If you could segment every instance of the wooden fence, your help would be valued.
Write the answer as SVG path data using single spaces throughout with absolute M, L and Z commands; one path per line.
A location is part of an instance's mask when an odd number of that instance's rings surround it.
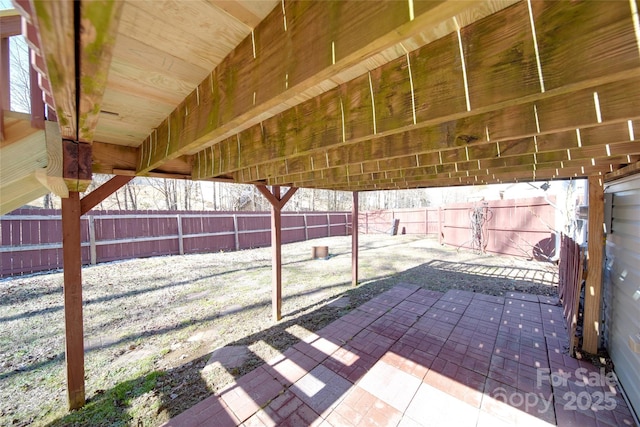
M 223 212 L 93 211 L 81 218 L 82 260 L 84 265 L 125 259 L 152 256 L 239 250 L 270 245 L 270 212 Z M 0 218 L 0 277 L 62 268 L 61 219 L 59 210 L 18 210 Z M 350 234 L 351 214 L 344 212 L 320 212 L 296 213 L 282 212 L 282 241 L 288 243 L 324 237 Z
M 569 349 L 572 356 L 574 354 L 577 343 L 576 330 L 579 313 L 579 304 L 581 288 L 583 276 L 583 254 L 579 245 L 569 237 L 563 234 L 561 240 L 561 254 L 559 266 L 559 276 L 558 293 L 563 306 L 563 312 L 567 329 L 569 332 Z
M 441 243 L 485 252 L 548 260 L 556 255 L 556 219 L 556 211 L 544 197 L 446 205 L 441 208 L 421 208 L 365 212 L 360 215 L 361 232 L 369 234 L 374 233 L 389 233 L 394 219 L 399 221 L 399 233 L 435 235 L 439 237 Z
M 268 246 L 270 242 L 270 214 L 266 212 L 92 211 L 82 218 L 83 263 L 88 264 L 140 257 L 236 250 Z M 555 210 L 544 198 L 516 199 L 451 205 L 440 208 L 422 208 L 360 212 L 360 232 L 365 234 L 390 233 L 394 219 L 399 221 L 398 233 L 437 236 L 441 243 L 486 252 L 547 259 L 555 255 Z M 62 268 L 61 222 L 60 212 L 53 210 L 19 210 L 0 218 L 0 277 Z M 351 233 L 351 214 L 346 212 L 319 212 L 297 213 L 283 212 L 283 243 L 293 242 Z

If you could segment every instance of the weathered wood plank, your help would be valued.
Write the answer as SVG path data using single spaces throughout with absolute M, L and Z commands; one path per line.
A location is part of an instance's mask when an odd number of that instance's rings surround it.
M 395 129 L 380 129 L 382 137 L 395 138 L 384 133 L 405 132 L 416 132 L 403 134 L 402 143 L 391 144 L 391 140 L 382 139 L 365 141 L 357 141 L 366 135 L 354 135 L 351 140 L 348 132 L 343 133 L 343 139 L 325 141 L 333 151 L 324 153 L 327 167 L 333 165 L 333 161 L 343 162 L 347 159 L 352 162 L 363 159 L 369 160 L 386 156 L 394 156 L 393 149 L 400 152 L 406 144 L 417 144 L 418 138 L 429 140 L 416 128 L 448 126 L 439 133 L 448 135 L 443 148 L 450 148 L 453 140 L 461 146 L 488 138 L 492 141 L 515 137 L 516 132 L 526 135 L 590 125 L 597 121 L 621 119 L 633 114 L 640 85 L 624 79 L 637 73 L 637 68 L 622 70 L 617 74 L 607 76 L 613 83 L 606 83 L 602 76 L 595 74 L 593 80 L 586 80 L 543 93 L 532 93 L 532 89 L 517 94 L 515 99 L 494 94 L 492 99 L 497 103 L 481 107 L 470 112 L 459 112 L 449 116 L 417 123 L 412 130 L 407 124 L 407 108 L 402 109 L 395 121 Z M 261 141 L 248 141 L 241 136 L 244 147 L 250 146 L 240 162 L 232 146 L 225 146 L 225 153 L 229 160 L 227 166 L 234 164 L 250 167 L 265 161 L 284 159 L 291 163 L 291 157 L 300 152 L 295 129 L 304 128 L 307 120 L 292 109 L 262 123 L 261 127 L 287 129 L 288 125 L 293 131 L 279 135 L 280 159 L 265 155 L 250 148 L 260 144 L 269 146 Z M 363 76 L 359 81 L 350 82 L 326 94 L 333 93 L 336 98 L 340 93 L 356 91 L 361 94 L 355 104 L 348 104 L 345 113 L 345 130 L 350 128 L 350 112 L 369 109 L 366 88 L 369 76 Z M 516 20 L 525 29 L 530 28 L 528 13 L 518 8 L 509 8 L 496 15 L 515 19 L 512 10 L 519 11 Z M 393 75 L 406 63 L 406 58 L 398 58 L 375 72 L 383 78 L 386 74 Z M 394 99 L 407 99 L 412 91 L 405 88 L 402 94 L 392 92 L 403 86 L 389 83 Z M 377 126 L 368 125 L 368 138 L 378 135 Z M 595 92 L 600 93 L 599 104 L 602 118 L 597 115 Z M 428 53 L 433 43 L 420 50 L 426 59 L 430 57 Z M 214 152 L 209 164 L 223 164 Z M 227 167 L 217 169 L 222 173 L 229 173 L 235 169 Z M 528 64 L 523 70 L 520 75 L 530 73 L 532 65 Z M 515 48 L 508 44 L 504 48 L 506 56 Z M 484 65 L 484 72 L 489 72 L 496 65 Z M 321 159 L 314 155 L 312 170 Z M 384 93 L 382 86 L 377 84 L 377 92 Z M 350 148 L 332 148 L 352 144 Z M 469 31 L 473 30 L 480 22 L 470 26 Z M 421 82 L 417 79 L 414 86 L 419 87 Z M 377 107 L 384 110 L 384 102 Z M 283 122 L 280 126 L 270 121 Z M 373 142 L 377 140 L 378 146 L 372 146 Z M 611 34 L 614 41 L 618 34 Z M 489 86 L 485 91 L 494 92 Z M 415 152 L 409 146 L 406 151 Z M 436 54 L 439 48 L 432 48 Z M 398 77 L 390 79 L 398 82 Z M 251 135 L 261 135 L 254 131 Z M 395 120 L 387 119 L 388 124 Z
M 274 183 L 289 185 L 312 186 L 324 186 L 328 188 L 343 186 L 347 184 L 356 185 L 363 183 L 368 183 L 381 185 L 394 182 L 415 183 L 419 182 L 462 179 L 476 181 L 476 175 L 478 182 L 494 182 L 498 179 L 505 181 L 514 181 L 508 177 L 518 178 L 528 178 L 532 181 L 534 172 L 541 178 L 551 178 L 572 177 L 577 173 L 581 176 L 585 176 L 589 172 L 599 172 L 606 173 L 612 168 L 617 168 L 630 162 L 627 155 L 610 157 L 605 156 L 585 162 L 580 160 L 551 160 L 543 163 L 531 164 L 529 168 L 525 168 L 521 165 L 508 163 L 490 169 L 478 168 L 476 162 L 462 163 L 454 168 L 436 168 L 430 167 L 387 170 L 383 172 L 362 174 L 347 174 L 345 168 L 337 168 L 312 174 L 296 174 L 285 177 L 279 177 Z M 631 158 L 632 163 L 640 156 L 640 149 L 636 149 Z
M 544 133 L 537 133 L 534 111 L 535 102 L 516 107 L 508 107 L 506 112 L 500 111 L 472 116 L 445 125 L 426 127 L 350 144 L 343 144 L 315 153 L 298 155 L 288 152 L 280 156 L 283 160 L 243 169 L 233 175 L 239 181 L 261 180 L 294 173 L 318 170 L 344 165 L 352 166 L 372 171 L 371 167 L 379 169 L 382 161 L 391 162 L 393 168 L 400 168 L 481 160 L 505 157 L 500 162 L 512 161 L 518 164 L 525 164 L 514 156 L 520 156 L 527 161 L 533 158 L 533 154 L 572 149 L 575 158 L 587 158 L 594 155 L 588 150 L 580 157 L 580 147 L 586 148 L 596 145 L 605 150 L 606 144 L 627 141 L 629 137 L 628 124 L 624 119 L 638 113 L 630 110 L 640 96 L 635 94 L 635 89 L 629 89 L 627 103 L 632 106 L 624 108 L 623 113 L 607 114 L 613 121 L 598 123 L 596 115 L 591 115 L 593 104 L 588 103 L 581 106 L 568 107 L 570 95 L 564 94 L 549 98 L 538 110 L 538 117 L 550 117 L 548 122 L 552 124 L 553 116 L 548 111 L 557 113 L 563 108 L 571 110 L 574 123 L 565 120 L 553 123 L 561 126 L 559 130 L 545 127 Z M 624 87 L 640 87 L 640 82 L 634 79 L 596 87 L 604 94 L 611 92 L 622 93 Z M 520 126 L 504 126 L 498 118 L 504 118 L 503 122 L 512 123 L 509 116 L 520 122 Z M 216 153 L 212 150 L 207 153 L 206 164 L 216 163 L 217 159 L 207 155 Z M 593 88 L 577 92 L 593 99 Z M 486 140 L 483 129 L 488 129 L 491 135 L 490 140 Z M 591 126 L 576 132 L 576 126 L 586 125 Z M 242 138 L 243 145 L 256 146 Z M 493 123 L 501 128 L 494 133 Z M 558 160 L 568 158 L 559 153 Z M 273 153 L 270 158 L 279 158 Z M 255 138 L 261 134 L 254 133 Z
M 81 27 L 79 36 L 81 52 L 80 57 L 80 80 L 79 84 L 80 98 L 77 141 L 93 143 L 95 129 L 98 121 L 103 97 L 107 81 L 118 24 L 123 5 L 123 1 L 113 0 L 84 0 L 80 8 L 80 23 Z
M 350 68 L 376 53 L 414 36 L 422 35 L 427 43 L 445 34 L 426 34 L 424 28 L 435 28 L 444 23 L 449 23 L 452 17 L 472 9 L 471 15 L 479 19 L 506 4 L 492 2 L 489 8 L 485 2 L 431 2 L 421 4 L 411 21 L 407 2 L 284 2 L 284 9 L 276 7 L 235 50 L 211 73 L 159 127 L 156 133 L 170 137 L 160 140 L 161 147 L 156 154 L 141 160 L 138 167 L 140 173 L 156 168 L 159 163 L 186 153 L 192 154 L 203 148 L 216 143 L 308 98 L 299 94 L 325 85 L 328 78 Z M 316 42 L 326 44 L 323 48 L 309 49 Z M 151 135 L 143 144 L 149 146 L 153 143 Z M 199 97 L 210 93 L 214 95 L 208 99 Z M 178 142 L 172 143 L 174 129 Z M 327 43 L 324 34 L 328 34 L 331 44 Z M 142 149 L 148 154 L 153 152 L 146 147 Z M 309 57 L 304 63 L 297 59 Z
M 76 93 L 75 35 L 74 26 L 74 2 L 66 2 L 34 1 L 33 6 L 35 14 L 33 21 L 40 36 L 41 48 L 46 64 L 49 79 L 51 83 L 56 113 L 63 138 L 76 140 L 77 136 Z
M 122 171 L 126 170 L 135 173 L 137 161 L 138 151 L 133 147 L 124 146 L 99 142 L 92 143 L 92 170 L 94 173 L 111 174 L 121 174 L 115 171 Z M 149 177 L 156 173 L 175 174 L 183 176 L 191 176 L 191 158 L 187 157 L 181 157 L 163 164 L 160 168 L 148 173 Z
M 603 3 L 586 1 L 582 2 L 531 2 L 536 31 L 545 88 L 548 90 L 585 80 L 604 76 L 626 70 L 637 68 L 640 64 L 635 33 L 628 2 Z
M 473 25 L 463 28 L 461 32 L 467 68 L 470 101 L 472 108 L 490 105 L 540 92 L 540 88 L 532 32 L 530 26 L 522 24 L 529 20 L 527 2 L 520 2 L 499 13 L 487 17 Z
M 585 285 L 584 316 L 583 343 L 583 350 L 591 354 L 596 354 L 598 349 L 601 331 L 600 322 L 600 315 L 602 284 L 602 277 L 604 250 L 604 233 L 603 229 L 604 217 L 604 193 L 603 176 L 589 176 L 588 181 L 589 190 L 588 235 L 588 251 L 587 274 Z
M 17 36 L 22 34 L 21 27 L 21 15 L 17 10 L 13 9 L 7 9 L 5 10 L 0 10 L 0 39 L 8 38 L 13 36 Z
M 63 143 L 58 125 L 56 122 L 45 121 L 45 133 L 47 160 L 46 168 L 36 170 L 36 178 L 51 192 L 62 198 L 69 197 L 69 191 L 63 177 Z
M 465 92 L 460 54 L 458 43 L 457 33 L 452 33 L 414 51 L 409 53 L 414 90 L 416 117 L 417 123 L 461 112 L 466 110 Z

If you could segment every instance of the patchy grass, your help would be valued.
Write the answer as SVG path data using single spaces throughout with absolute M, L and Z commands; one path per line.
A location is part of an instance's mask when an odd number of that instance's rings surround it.
M 88 404 L 79 411 L 67 413 L 64 359 L 64 328 L 61 272 L 0 281 L 0 425 L 90 425 L 95 426 L 158 425 L 188 408 L 352 309 L 398 283 L 406 282 L 441 291 L 454 288 L 499 295 L 512 290 L 555 296 L 557 268 L 553 265 L 506 257 L 474 254 L 440 246 L 432 240 L 418 237 L 377 235 L 360 237 L 360 286 L 351 287 L 350 237 L 336 237 L 283 245 L 283 320 L 274 324 L 271 319 L 271 268 L 269 248 L 236 252 L 141 259 L 88 267 L 83 272 L 86 384 Z M 247 358 L 237 366 L 225 366 L 224 361 L 210 360 L 213 350 L 225 346 L 246 346 Z M 309 260 L 312 245 L 329 245 L 331 256 L 328 260 Z

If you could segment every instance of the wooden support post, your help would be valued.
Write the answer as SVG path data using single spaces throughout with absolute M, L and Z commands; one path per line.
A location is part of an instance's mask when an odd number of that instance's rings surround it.
M 353 192 L 352 220 L 352 285 L 357 287 L 358 281 L 358 225 L 358 217 L 359 213 L 358 200 L 358 192 Z
M 38 80 L 38 74 L 31 63 L 29 66 L 30 90 L 31 123 L 32 128 L 45 129 L 45 108 L 42 89 L 40 88 Z M 31 49 L 29 49 L 29 56 L 31 59 Z
M 588 181 L 589 201 L 588 220 L 588 265 L 585 289 L 584 314 L 583 351 L 593 354 L 597 353 L 600 334 L 600 322 L 601 300 L 604 235 L 603 227 L 604 219 L 604 191 L 602 177 L 598 176 L 589 176 Z
M 282 264 L 281 253 L 282 236 L 281 217 L 281 211 L 277 205 L 272 204 L 271 211 L 271 234 L 272 256 L 272 317 L 275 321 L 279 321 L 281 317 L 282 283 L 282 273 L 281 268 Z M 276 199 L 280 199 L 280 186 L 272 186 L 272 192 Z
M 84 363 L 83 323 L 82 306 L 81 242 L 80 203 L 79 192 L 69 192 L 69 198 L 62 199 L 62 237 L 63 245 L 64 295 L 66 362 L 68 397 L 69 406 L 71 410 L 81 408 L 85 403 Z
M 267 198 L 271 205 L 271 235 L 272 257 L 272 316 L 275 321 L 279 321 L 281 317 L 282 289 L 282 281 L 281 268 L 282 264 L 281 255 L 282 231 L 281 220 L 281 210 L 286 204 L 297 190 L 297 187 L 291 187 L 284 196 L 280 197 L 280 186 L 273 186 L 271 192 L 265 185 L 256 185 L 257 189 Z

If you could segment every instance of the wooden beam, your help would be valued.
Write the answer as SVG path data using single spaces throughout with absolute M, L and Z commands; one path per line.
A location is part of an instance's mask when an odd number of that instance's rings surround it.
M 9 38 L 0 38 L 0 110 L 10 111 L 11 109 L 10 105 L 11 101 L 10 91 L 10 61 Z
M 605 175 L 605 182 L 609 182 L 628 176 L 635 174 L 640 173 L 640 162 L 635 162 L 617 170 L 615 170 Z
M 44 123 L 47 159 L 47 167 L 36 171 L 36 178 L 51 192 L 62 198 L 66 198 L 69 194 L 69 190 L 63 177 L 63 143 L 57 122 L 46 121 Z
M 604 193 L 603 176 L 589 176 L 588 181 L 589 200 L 588 221 L 588 252 L 587 275 L 585 286 L 583 341 L 582 349 L 591 354 L 597 354 L 601 331 L 600 322 L 602 291 L 602 274 L 604 255 L 604 231 L 603 227 L 604 219 Z
M 413 179 L 397 178 L 362 181 L 339 185 L 325 185 L 321 182 L 314 185 L 308 185 L 307 188 L 321 188 L 342 191 L 364 191 L 440 187 L 497 184 L 502 183 L 525 182 L 544 180 L 552 180 L 576 178 L 585 178 L 590 175 L 599 175 L 604 176 L 609 168 L 601 166 L 593 166 L 591 167 L 581 167 L 565 168 L 561 176 L 555 175 L 555 170 L 549 170 L 508 172 L 502 174 L 459 176 L 449 178 L 423 177 Z
M 295 187 L 290 187 L 285 195 L 281 197 L 274 194 L 264 185 L 256 185 L 256 188 L 265 196 L 272 206 L 275 206 L 278 210 L 282 210 L 286 204 L 299 188 Z M 280 186 L 277 186 L 279 195 L 280 190 Z
M 75 36 L 80 38 L 81 55 L 80 64 L 80 99 L 78 123 L 78 141 L 91 143 L 94 139 L 94 133 L 99 118 L 100 110 L 109 72 L 120 17 L 124 2 L 119 0 L 83 0 L 80 7 L 81 17 L 80 21 L 81 25 L 80 34 Z
M 358 283 L 358 263 L 359 247 L 358 243 L 359 231 L 359 215 L 358 196 L 358 192 L 353 192 L 352 213 L 352 285 L 357 287 Z
M 81 199 L 81 215 L 84 215 L 106 198 L 131 181 L 135 177 L 131 176 L 115 176 L 91 192 Z
M 22 34 L 21 27 L 21 15 L 17 10 L 13 9 L 8 9 L 6 10 L 0 10 L 0 38 L 5 39 L 14 36 L 18 36 Z
M 48 78 L 51 84 L 52 94 L 63 138 L 82 142 L 91 143 L 97 122 L 111 60 L 117 26 L 123 3 L 115 0 L 95 1 L 88 0 L 81 2 L 62 2 L 34 1 L 34 24 L 40 36 L 41 52 L 46 64 Z M 79 39 L 79 61 L 80 69 L 76 70 L 76 39 Z M 75 15 L 78 11 L 80 27 L 76 35 Z M 78 94 L 79 105 L 75 105 Z
M 115 175 L 136 175 L 136 165 L 138 152 L 136 148 L 95 141 L 92 145 L 92 172 L 97 173 Z M 156 177 L 181 177 L 179 178 L 191 177 L 192 159 L 188 156 L 184 156 L 167 162 L 160 168 L 148 173 L 143 176 Z
M 336 85 L 335 79 L 349 79 L 368 71 L 366 66 L 355 67 L 382 52 L 379 59 L 387 61 L 386 57 L 396 58 L 403 55 L 403 47 L 424 44 L 456 31 L 456 22 L 463 26 L 514 3 L 489 1 L 463 2 L 417 2 L 412 12 L 408 2 L 353 2 L 284 2 L 281 7 L 276 7 L 254 30 L 161 124 L 143 143 L 138 171 L 142 173 L 156 168 L 165 161 L 186 154 L 192 154 L 235 134 Z
M 77 140 L 76 87 L 75 42 L 74 13 L 75 2 L 61 2 L 33 1 L 33 23 L 40 35 L 41 49 L 46 65 L 47 71 L 51 84 L 56 113 L 63 138 Z
M 82 301 L 82 280 L 80 202 L 79 193 L 72 191 L 68 198 L 62 199 L 62 224 L 64 291 L 65 335 L 65 346 L 68 401 L 70 410 L 78 409 L 85 405 L 84 365 L 84 351 Z

